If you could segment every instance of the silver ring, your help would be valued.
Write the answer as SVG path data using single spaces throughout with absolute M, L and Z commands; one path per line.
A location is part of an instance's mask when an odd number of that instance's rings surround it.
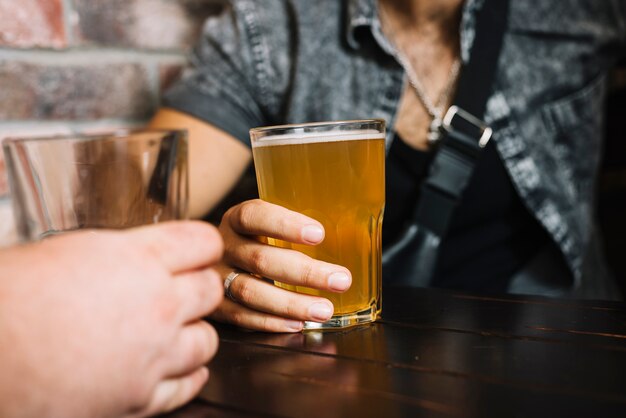
M 241 274 L 244 272 L 237 270 L 233 270 L 232 272 L 228 274 L 224 282 L 224 284 L 225 296 L 229 298 L 230 300 L 235 301 L 236 301 L 230 290 L 231 285 L 236 278 Z

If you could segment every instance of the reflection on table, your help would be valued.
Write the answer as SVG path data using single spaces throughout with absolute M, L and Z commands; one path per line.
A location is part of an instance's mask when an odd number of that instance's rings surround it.
M 462 416 L 570 416 L 623 417 L 626 410 L 626 305 L 618 303 L 584 302 L 517 297 L 493 298 L 458 294 L 429 289 L 384 289 L 383 320 L 372 325 L 336 332 L 274 335 L 248 332 L 218 325 L 221 341 L 220 352 L 210 366 L 211 376 L 208 384 L 192 404 L 174 413 L 172 417 L 224 416 L 369 417 Z

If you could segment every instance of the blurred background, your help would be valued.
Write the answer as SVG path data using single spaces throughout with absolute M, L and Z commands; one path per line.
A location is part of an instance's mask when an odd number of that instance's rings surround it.
M 141 126 L 156 110 L 161 92 L 179 77 L 187 53 L 206 18 L 221 9 L 221 0 L 0 0 L 0 138 L 16 135 L 44 135 Z M 607 104 L 606 147 L 599 187 L 598 214 L 604 232 L 607 254 L 610 263 L 626 295 L 626 131 L 626 62 L 620 64 L 613 74 Z M 0 246 L 13 242 L 14 236 L 10 200 L 3 158 L 0 152 Z
M 43 135 L 102 130 L 141 126 L 157 109 L 160 93 L 178 77 L 185 61 L 186 54 L 196 38 L 206 17 L 220 10 L 220 2 L 213 0 L 0 0 L 0 140 L 8 136 Z M 10 200 L 3 157 L 0 151 L 0 246 L 12 242 L 14 237 Z

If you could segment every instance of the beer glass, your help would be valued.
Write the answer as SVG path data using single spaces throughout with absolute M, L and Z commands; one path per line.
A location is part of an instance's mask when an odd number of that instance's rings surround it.
M 308 216 L 322 223 L 325 229 L 325 239 L 320 245 L 312 246 L 295 244 L 268 238 L 269 244 L 300 251 L 316 259 L 344 266 L 350 270 L 353 279 L 352 286 L 344 293 L 333 293 L 275 282 L 276 286 L 303 293 L 322 296 L 333 302 L 335 309 L 333 317 L 325 323 L 305 322 L 305 329 L 327 329 L 340 328 L 374 321 L 381 312 L 381 232 L 385 198 L 384 176 L 385 172 L 385 127 L 384 120 L 365 120 L 329 122 L 254 128 L 250 132 L 259 193 L 262 199 Z
M 3 141 L 3 145 L 18 235 L 22 241 L 36 240 L 46 236 L 86 228 L 110 228 L 117 229 L 170 220 L 186 218 L 188 194 L 187 163 L 187 140 L 185 131 L 146 130 L 142 131 L 128 131 L 97 135 L 79 135 L 42 138 L 10 138 Z

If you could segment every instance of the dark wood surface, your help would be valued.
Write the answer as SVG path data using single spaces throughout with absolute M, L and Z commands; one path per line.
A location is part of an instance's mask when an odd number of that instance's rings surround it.
M 217 326 L 221 341 L 219 352 L 210 365 L 210 381 L 195 401 L 168 416 L 179 418 L 218 417 L 443 417 L 447 416 L 542 417 L 626 417 L 626 303 L 583 302 L 520 297 L 479 297 L 429 289 L 384 289 L 383 320 L 371 325 L 337 332 L 292 334 L 270 334 L 247 332 L 224 326 Z

